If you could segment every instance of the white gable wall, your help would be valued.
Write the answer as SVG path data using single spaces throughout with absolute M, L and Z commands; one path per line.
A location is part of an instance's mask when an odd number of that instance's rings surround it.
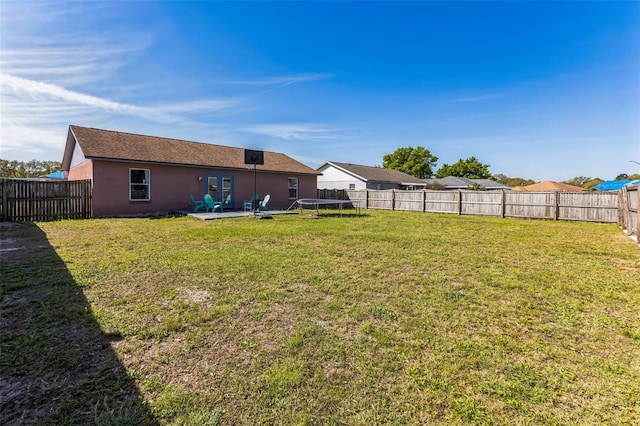
M 325 168 L 318 170 L 323 174 L 317 177 L 317 181 L 318 189 L 351 189 L 349 185 L 356 185 L 353 189 L 358 190 L 365 189 L 367 188 L 366 183 L 364 180 L 353 175 L 345 172 L 331 165 L 327 165 Z
M 78 143 L 75 143 L 75 144 L 71 160 L 70 167 L 73 167 L 78 165 L 86 160 L 86 159 Z

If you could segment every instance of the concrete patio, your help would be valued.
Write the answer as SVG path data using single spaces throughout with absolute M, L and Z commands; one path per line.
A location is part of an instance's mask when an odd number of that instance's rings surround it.
M 236 211 L 214 212 L 197 212 L 182 210 L 181 213 L 194 218 L 202 220 L 228 219 L 232 218 L 247 217 L 254 216 L 254 212 L 246 211 Z M 261 211 L 255 213 L 256 218 L 266 218 L 277 215 L 286 214 L 299 214 L 299 210 L 270 210 L 268 211 Z

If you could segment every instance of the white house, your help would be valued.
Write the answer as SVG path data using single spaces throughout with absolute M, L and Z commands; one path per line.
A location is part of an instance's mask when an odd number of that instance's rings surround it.
M 345 189 L 350 190 L 373 189 L 377 190 L 396 189 L 403 189 L 408 190 L 419 189 L 423 189 L 426 184 L 424 180 L 412 176 L 397 170 L 331 161 L 327 161 L 320 166 L 316 170 L 323 174 L 317 177 L 318 189 Z

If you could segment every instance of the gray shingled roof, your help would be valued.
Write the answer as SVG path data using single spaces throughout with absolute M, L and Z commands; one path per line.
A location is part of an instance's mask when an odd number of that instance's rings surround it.
M 452 176 L 448 176 L 444 178 L 426 179 L 425 182 L 430 185 L 437 184 L 443 185 L 446 189 L 465 189 L 476 184 L 485 189 L 512 189 L 510 187 L 488 179 L 474 179 Z
M 104 130 L 71 125 L 69 129 L 68 145 L 63 162 L 63 170 L 68 170 L 71 162 L 69 144 L 75 141 L 80 147 L 85 157 L 91 159 L 126 161 L 196 166 L 216 168 L 239 169 L 246 170 L 249 166 L 244 163 L 244 149 L 233 147 L 158 137 Z M 284 154 L 264 151 L 264 165 L 258 165 L 256 170 L 318 175 L 317 171 L 291 158 Z
M 425 181 L 397 170 L 383 168 L 331 161 L 329 161 L 324 164 L 331 164 L 339 168 L 343 169 L 364 179 L 369 182 L 381 182 L 418 185 L 425 185 Z

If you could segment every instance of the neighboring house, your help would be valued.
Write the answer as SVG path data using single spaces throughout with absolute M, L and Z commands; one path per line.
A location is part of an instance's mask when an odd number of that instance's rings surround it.
M 318 189 L 343 189 L 352 190 L 373 189 L 377 190 L 396 189 L 423 189 L 426 183 L 422 180 L 397 170 L 331 161 L 327 161 L 316 169 L 323 174 L 317 178 Z
M 69 128 L 62 167 L 69 180 L 92 179 L 92 216 L 131 216 L 190 209 L 189 194 L 201 200 L 207 192 L 217 201 L 231 200 L 224 208 L 237 209 L 243 208 L 243 200 L 251 199 L 254 192 L 254 166 L 244 163 L 244 149 L 217 145 L 89 128 L 71 125 Z M 315 198 L 317 190 L 317 171 L 281 153 L 264 152 L 264 165 L 256 165 L 256 192 L 261 199 L 267 194 L 271 196 L 268 207 L 275 209 L 289 207 L 297 198 Z
M 444 178 L 425 179 L 426 185 L 435 185 L 443 187 L 446 190 L 468 189 L 497 190 L 509 190 L 511 187 L 494 181 L 489 179 L 474 179 L 452 176 L 448 176 Z
M 567 191 L 571 192 L 584 191 L 584 188 L 564 183 L 560 183 L 552 181 L 546 181 L 524 186 L 517 186 L 512 189 L 515 191 Z

